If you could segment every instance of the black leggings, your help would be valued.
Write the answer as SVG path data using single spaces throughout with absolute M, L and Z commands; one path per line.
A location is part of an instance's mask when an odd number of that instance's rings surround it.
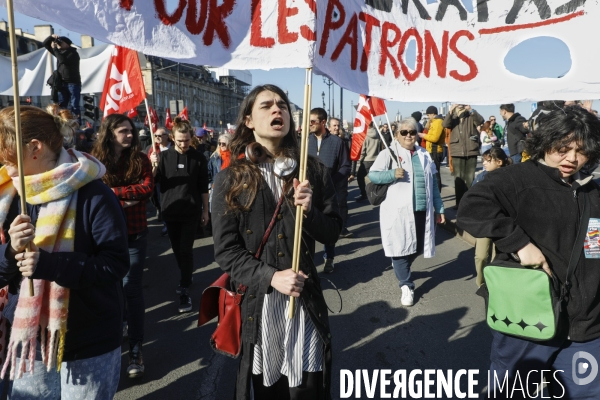
M 324 399 L 325 395 L 323 385 L 323 372 L 302 372 L 302 382 L 300 386 L 291 388 L 287 378 L 284 374 L 274 385 L 267 387 L 263 386 L 263 374 L 257 375 L 252 374 L 252 381 L 255 400 L 269 400 L 273 399 L 282 400 L 315 400 Z

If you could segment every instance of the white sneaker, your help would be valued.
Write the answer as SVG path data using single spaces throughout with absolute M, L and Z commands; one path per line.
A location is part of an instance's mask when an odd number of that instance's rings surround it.
M 407 285 L 403 285 L 401 288 L 402 293 L 401 298 L 401 304 L 404 306 L 413 306 L 414 298 L 414 290 L 409 288 Z

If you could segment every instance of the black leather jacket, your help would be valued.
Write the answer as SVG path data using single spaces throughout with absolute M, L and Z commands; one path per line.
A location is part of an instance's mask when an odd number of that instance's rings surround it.
M 249 212 L 233 213 L 227 210 L 225 195 L 232 180 L 228 167 L 215 177 L 212 211 L 214 247 L 215 258 L 220 267 L 231 276 L 234 289 L 240 284 L 249 286 L 242 304 L 242 357 L 237 379 L 235 399 L 249 400 L 253 353 L 253 346 L 258 341 L 258 323 L 261 319 L 264 295 L 274 289 L 270 285 L 273 275 L 277 271 L 291 268 L 295 225 L 295 207 L 284 203 L 259 260 L 254 257 L 276 208 L 276 200 L 265 181 L 259 190 Z M 304 220 L 300 268 L 309 278 L 306 282 L 301 297 L 325 347 L 323 372 L 325 399 L 330 399 L 331 361 L 331 335 L 329 325 L 327 307 L 323 296 L 319 278 L 313 262 L 315 242 L 332 243 L 338 239 L 342 223 L 339 213 L 333 183 L 324 166 L 307 171 L 313 190 L 313 207 Z M 320 165 L 314 160 L 309 165 Z

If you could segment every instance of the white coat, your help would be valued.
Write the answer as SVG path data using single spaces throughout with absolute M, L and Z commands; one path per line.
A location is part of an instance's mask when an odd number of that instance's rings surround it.
M 404 178 L 398 179 L 389 186 L 386 198 L 380 207 L 380 221 L 381 235 L 384 252 L 387 257 L 398 257 L 417 253 L 417 240 L 414 217 L 413 190 L 414 175 L 410 151 L 402 147 L 397 141 L 393 139 L 391 147 L 395 154 L 400 157 L 400 167 L 405 170 Z M 435 256 L 435 213 L 433 205 L 433 185 L 435 181 L 433 177 L 437 170 L 428 152 L 422 147 L 415 145 L 415 150 L 423 167 L 424 172 L 427 204 L 424 249 L 424 258 L 431 258 Z M 384 150 L 379 155 L 369 171 L 384 171 L 389 169 L 391 155 L 388 150 Z M 399 168 L 398 164 L 393 160 L 392 169 Z

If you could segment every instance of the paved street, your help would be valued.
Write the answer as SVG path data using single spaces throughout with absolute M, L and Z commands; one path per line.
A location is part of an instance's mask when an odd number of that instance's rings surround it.
M 334 356 L 332 395 L 334 399 L 340 396 L 340 369 L 367 369 L 371 375 L 373 369 L 443 369 L 479 369 L 479 392 L 485 387 L 491 336 L 484 322 L 483 300 L 474 294 L 476 287 L 474 278 L 473 249 L 467 243 L 442 229 L 437 231 L 437 256 L 427 260 L 419 257 L 413 266 L 413 276 L 416 283 L 415 304 L 411 309 L 400 306 L 400 290 L 389 260 L 384 257 L 379 236 L 379 209 L 364 203 L 350 202 L 349 229 L 356 234 L 353 238 L 340 240 L 336 249 L 342 256 L 337 257 L 335 271 L 326 277 L 338 287 L 343 299 L 343 312 L 330 315 L 333 334 Z M 178 272 L 167 238 L 160 237 L 160 224 L 153 218 L 150 222 L 149 250 L 144 281 L 146 304 L 146 335 L 144 347 L 146 376 L 136 382 L 127 378 L 122 367 L 121 381 L 116 399 L 231 399 L 238 361 L 214 354 L 207 343 L 215 323 L 201 328 L 196 327 L 198 312 L 179 315 L 177 311 L 178 298 L 174 291 L 178 281 Z M 197 311 L 200 296 L 203 288 L 222 273 L 213 260 L 212 238 L 196 239 L 194 284 L 191 293 Z M 451 186 L 444 188 L 442 195 L 447 206 L 453 205 L 453 189 L 448 169 L 442 167 L 443 181 Z M 328 282 L 324 281 L 327 302 L 336 313 L 340 308 L 339 298 Z M 352 183 L 349 198 L 358 196 L 358 188 Z M 127 362 L 127 343 L 123 347 L 123 365 Z M 322 258 L 322 248 L 318 248 L 317 261 Z

